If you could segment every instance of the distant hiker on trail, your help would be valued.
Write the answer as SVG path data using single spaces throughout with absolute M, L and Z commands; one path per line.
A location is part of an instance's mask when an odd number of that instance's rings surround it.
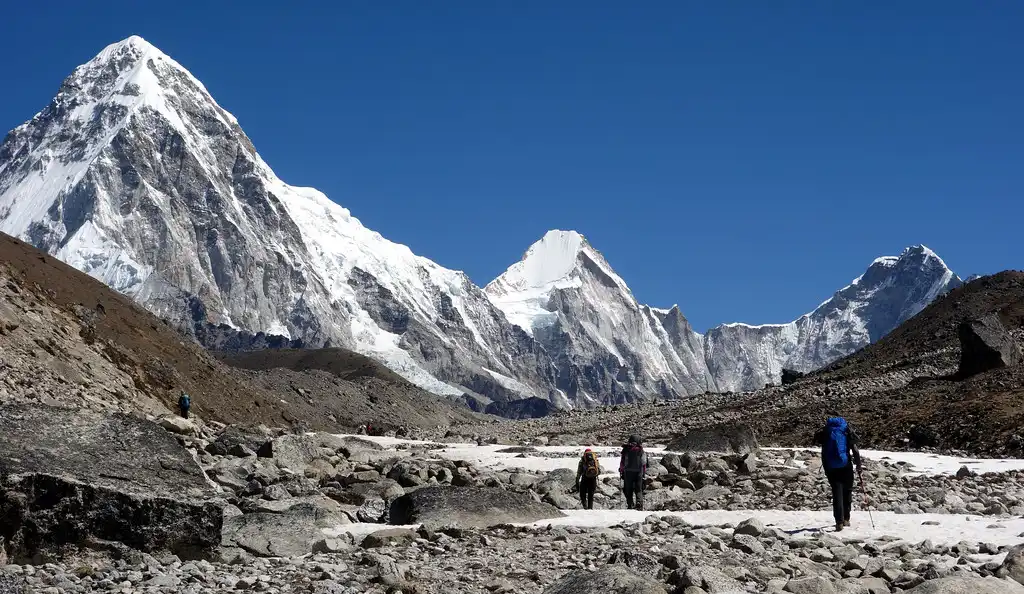
M 185 418 L 189 418 L 190 398 L 188 394 L 182 391 L 178 400 L 178 404 L 181 417 Z
M 628 443 L 623 446 L 620 458 L 619 470 L 628 509 L 643 510 L 643 485 L 647 467 L 647 456 L 643 449 L 640 437 L 635 434 L 630 436 Z
M 854 484 L 854 464 L 859 475 L 861 471 L 861 459 L 857 445 L 858 437 L 843 417 L 832 417 L 827 420 L 826 425 L 815 434 L 814 443 L 822 446 L 822 466 L 832 491 L 833 512 L 837 531 L 841 531 L 844 527 L 849 526 L 852 506 L 852 492 Z
M 593 510 L 593 500 L 597 485 L 597 481 L 600 474 L 600 466 L 596 455 L 589 447 L 584 452 L 579 462 L 576 477 L 576 481 L 580 495 L 581 502 L 584 509 Z

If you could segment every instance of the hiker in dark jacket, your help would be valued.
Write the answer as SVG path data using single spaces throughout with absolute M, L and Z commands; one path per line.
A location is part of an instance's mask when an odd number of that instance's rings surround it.
M 189 418 L 190 402 L 190 398 L 188 394 L 184 392 L 181 392 L 178 402 L 180 414 L 181 417 L 185 418 Z
M 634 434 L 630 436 L 628 443 L 623 446 L 621 454 L 619 471 L 627 504 L 628 509 L 643 510 L 643 483 L 647 468 L 647 456 L 643 449 L 640 437 Z
M 578 488 L 582 505 L 584 509 L 593 510 L 593 500 L 597 485 L 597 481 L 600 474 L 600 465 L 596 455 L 589 447 L 584 452 L 579 462 L 576 477 L 576 481 Z
M 841 531 L 844 527 L 849 526 L 852 507 L 852 493 L 854 485 L 854 464 L 859 475 L 861 471 L 861 461 L 857 435 L 843 417 L 832 417 L 827 420 L 826 425 L 814 435 L 814 444 L 822 446 L 822 466 L 832 491 L 833 512 L 837 531 Z

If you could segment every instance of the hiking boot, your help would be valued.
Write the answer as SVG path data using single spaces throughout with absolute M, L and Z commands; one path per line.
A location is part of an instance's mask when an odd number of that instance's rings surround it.
M 843 523 L 843 526 L 848 527 L 850 527 L 850 519 L 846 519 Z
M 843 529 L 845 525 L 844 523 L 837 523 L 836 526 L 836 532 L 841 532 Z

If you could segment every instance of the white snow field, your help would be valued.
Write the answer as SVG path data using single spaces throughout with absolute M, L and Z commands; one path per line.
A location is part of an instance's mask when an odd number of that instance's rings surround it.
M 845 541 L 892 537 L 913 542 L 929 540 L 936 544 L 956 544 L 963 541 L 1008 545 L 1024 543 L 1024 518 L 1001 518 L 964 514 L 901 514 L 877 511 L 870 513 L 855 510 L 851 527 L 836 535 Z M 757 518 L 767 526 L 779 528 L 797 538 L 809 536 L 832 525 L 831 511 L 826 509 L 811 511 L 751 510 L 710 510 L 687 512 L 652 512 L 619 509 L 615 510 L 563 510 L 567 517 L 540 521 L 532 525 L 574 526 L 592 528 L 606 528 L 623 523 L 641 522 L 650 515 L 676 515 L 695 525 L 728 527 L 750 518 Z M 585 446 L 534 446 L 537 454 L 503 453 L 509 445 L 438 444 L 433 454 L 440 458 L 469 461 L 481 467 L 502 468 L 518 468 L 535 471 L 549 471 L 560 468 L 574 469 Z M 964 465 L 978 472 L 1002 472 L 1024 468 L 1024 459 L 973 459 L 914 452 L 892 452 L 876 450 L 861 450 L 864 458 L 906 464 L 906 474 L 953 474 Z M 604 476 L 617 473 L 619 448 L 593 446 L 593 450 L 598 453 Z M 784 458 L 785 452 L 804 448 L 763 448 L 761 460 L 769 464 L 797 464 Z M 359 435 L 354 437 L 377 443 L 390 449 L 403 444 L 425 445 L 431 442 Z M 349 532 L 358 537 L 381 529 L 381 524 L 357 524 L 340 525 L 329 533 Z M 653 459 L 667 452 L 663 447 L 647 447 Z
M 905 465 L 905 475 L 934 475 L 943 474 L 954 475 L 960 468 L 965 466 L 977 473 L 1002 472 L 1024 469 L 1024 459 L 987 459 L 965 458 L 941 455 L 922 452 L 892 452 L 888 451 L 864 449 L 861 453 L 863 457 L 873 460 L 884 461 L 896 465 Z M 812 448 L 762 448 L 767 451 L 783 452 L 788 451 L 818 451 Z

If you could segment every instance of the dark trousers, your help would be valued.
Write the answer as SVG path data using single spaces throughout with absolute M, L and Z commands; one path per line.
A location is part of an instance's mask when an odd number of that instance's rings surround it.
M 634 509 L 643 510 L 643 476 L 641 472 L 624 472 L 622 476 L 623 480 L 623 488 L 627 503 L 628 509 Z
M 579 489 L 581 502 L 584 509 L 593 509 L 593 500 L 597 485 L 597 477 L 589 478 L 581 477 Z
M 180 407 L 180 416 L 184 418 L 189 418 L 189 408 L 187 407 Z
M 825 473 L 831 488 L 834 518 L 837 525 L 849 520 L 852 508 L 852 495 L 854 484 L 854 471 L 852 463 L 844 467 L 833 469 L 825 468 Z

